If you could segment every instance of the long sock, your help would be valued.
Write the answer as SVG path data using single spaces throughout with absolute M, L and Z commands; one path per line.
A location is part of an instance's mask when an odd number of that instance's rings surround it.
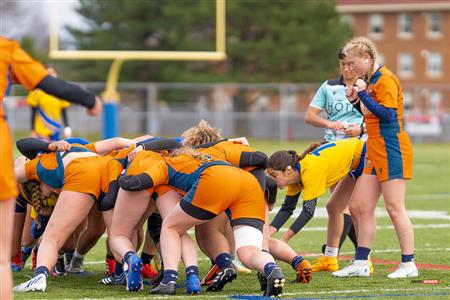
M 326 246 L 325 249 L 324 255 L 328 257 L 337 257 L 338 255 L 339 248 L 338 250 L 338 248 Z
M 354 224 L 352 222 L 352 225 L 348 234 L 348 236 L 352 242 L 355 248 L 355 250 L 358 246 L 357 238 Z
M 294 271 L 297 267 L 304 259 L 301 255 L 298 255 L 294 257 L 291 262 L 291 266 L 293 267 Z
M 129 258 L 133 255 L 135 255 L 137 254 L 133 251 L 128 251 L 128 253 L 127 251 L 123 257 L 123 262 L 128 263 Z
M 402 254 L 401 257 L 401 261 L 404 263 L 412 261 L 414 261 L 414 254 L 410 254 L 406 255 Z
M 222 270 L 226 268 L 234 266 L 233 265 L 230 255 L 227 253 L 221 253 L 216 257 L 215 262 L 221 271 Z
M 198 277 L 199 273 L 198 267 L 193 265 L 194 266 L 190 266 L 186 267 L 186 277 L 190 276 L 191 275 L 197 275 Z
M 344 214 L 344 227 L 342 232 L 341 235 L 339 243 L 339 249 L 341 248 L 348 234 L 351 229 L 352 225 L 352 220 L 351 215 L 347 214 Z
M 33 247 L 26 246 L 22 246 L 21 250 L 24 255 L 28 256 L 30 255 L 32 250 L 33 250 Z
M 355 260 L 368 260 L 369 255 L 371 250 L 370 248 L 361 247 L 357 247 L 356 255 L 355 256 Z
M 277 267 L 276 263 L 272 262 L 267 263 L 264 267 L 264 274 L 267 276 L 269 276 L 272 271 L 275 267 Z
M 113 274 L 117 277 L 120 276 L 123 272 L 123 264 L 119 262 L 116 261 L 115 266 L 115 274 Z
M 144 252 L 142 252 L 140 257 L 142 261 L 143 264 L 150 264 L 151 260 L 153 259 L 154 255 L 148 254 Z
M 49 269 L 47 267 L 43 266 L 38 266 L 40 267 L 37 267 L 34 273 L 34 277 L 35 277 L 40 274 L 44 274 L 47 278 L 49 274 Z
M 178 272 L 174 270 L 164 270 L 164 275 L 163 279 L 161 283 L 166 285 L 171 282 L 176 282 L 178 277 Z

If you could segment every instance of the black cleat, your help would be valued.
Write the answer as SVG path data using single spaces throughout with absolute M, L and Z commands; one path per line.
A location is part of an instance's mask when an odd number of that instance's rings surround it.
M 257 273 L 257 277 L 260 284 L 261 291 L 265 292 L 267 287 L 267 279 L 264 273 L 258 272 Z
M 113 274 L 102 279 L 98 282 L 99 284 L 108 285 L 126 285 L 126 272 L 123 272 L 121 275 L 117 276 Z
M 176 293 L 176 283 L 174 282 L 170 282 L 167 284 L 159 283 L 157 286 L 151 289 L 150 288 L 149 294 L 153 294 L 170 295 L 175 295 Z
M 285 279 L 284 275 L 282 271 L 279 267 L 275 267 L 272 271 L 267 278 L 267 288 L 264 294 L 264 296 L 269 297 L 281 297 L 283 286 L 284 288 Z
M 66 274 L 65 270 L 64 257 L 60 257 L 62 258 L 58 258 L 56 264 L 54 268 L 54 274 L 57 275 L 64 275 Z
M 206 291 L 211 291 L 215 292 L 217 291 L 221 291 L 226 284 L 236 279 L 237 275 L 236 268 L 235 270 L 234 266 L 232 267 L 225 268 L 219 272 L 211 283 L 208 287 Z

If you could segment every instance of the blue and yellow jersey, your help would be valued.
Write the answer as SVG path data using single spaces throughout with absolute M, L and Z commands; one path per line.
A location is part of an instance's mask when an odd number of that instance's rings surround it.
M 62 129 L 62 110 L 70 106 L 70 103 L 68 102 L 47 94 L 42 91 L 38 89 L 30 92 L 27 98 L 27 103 L 31 106 L 37 109 L 38 114 L 35 119 L 34 129 L 39 136 L 48 137 L 59 133 Z
M 317 108 L 326 111 L 328 120 L 335 122 L 335 121 L 339 121 L 345 124 L 361 124 L 363 121 L 363 117 L 346 98 L 346 87 L 343 81 L 342 77 L 338 78 L 339 79 L 328 80 L 320 86 L 309 106 Z M 342 140 L 340 139 L 348 138 L 343 130 L 337 131 L 337 132 L 330 128 L 326 128 L 324 138 L 327 141 Z
M 359 158 L 365 142 L 355 138 L 351 138 L 322 145 L 306 155 L 306 157 L 300 161 L 298 168 L 300 173 L 301 184 L 292 184 L 287 186 L 286 195 L 291 196 L 296 195 L 303 191 L 303 200 L 311 200 L 317 198 L 326 192 L 326 188 L 330 187 L 337 183 L 347 175 L 353 167 L 359 165 Z
M 0 36 L 0 94 L 0 99 L 3 100 L 3 97 L 8 95 L 11 84 L 16 83 L 20 83 L 30 90 L 34 89 L 48 74 L 48 72 L 41 64 L 30 57 L 26 52 L 22 50 L 17 42 Z M 4 106 L 0 105 L 0 117 L 4 117 L 3 107 Z
M 383 66 L 381 67 L 371 76 L 367 91 L 372 98 L 385 108 L 394 108 L 396 111 L 396 117 L 393 121 L 387 122 L 381 120 L 372 113 L 365 114 L 366 129 L 369 138 L 375 138 L 390 135 L 395 135 L 403 130 L 403 95 L 402 88 L 398 79 L 390 70 Z

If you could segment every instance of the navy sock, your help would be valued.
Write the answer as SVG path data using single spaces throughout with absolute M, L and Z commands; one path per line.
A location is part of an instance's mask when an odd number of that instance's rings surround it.
M 49 269 L 47 267 L 43 266 L 40 266 L 36 268 L 34 275 L 34 277 L 40 274 L 45 274 L 46 277 L 48 277 L 49 273 Z
M 297 267 L 304 259 L 302 256 L 299 255 L 295 256 L 292 260 L 291 265 L 295 270 Z
M 21 249 L 24 254 L 28 256 L 29 255 L 31 254 L 33 247 L 23 246 L 22 249 Z
M 355 260 L 368 260 L 368 257 L 370 253 L 371 249 L 363 247 L 357 247 L 355 258 Z
M 164 270 L 164 275 L 163 279 L 161 283 L 166 285 L 171 282 L 176 282 L 178 277 L 178 272 L 174 270 Z
M 133 255 L 135 255 L 137 254 L 133 251 L 129 251 L 127 252 L 126 252 L 123 258 L 123 262 L 129 263 L 128 262 L 129 258 Z
M 150 263 L 154 256 L 146 253 L 142 252 L 140 257 L 142 261 L 143 264 L 150 264 Z
M 116 261 L 115 264 L 115 271 L 114 275 L 117 277 L 121 275 L 123 272 L 123 264 L 119 262 Z
M 222 253 L 218 255 L 215 260 L 216 265 L 218 266 L 220 270 L 222 270 L 233 265 L 231 259 L 230 255 L 227 253 Z
M 403 255 L 402 253 L 401 257 L 401 261 L 404 263 L 412 261 L 414 261 L 414 254 Z
M 192 266 L 188 266 L 185 271 L 186 271 L 186 277 L 188 277 L 190 275 L 194 275 L 198 276 L 199 275 L 199 271 L 197 266 L 193 265 Z
M 275 267 L 277 267 L 276 263 L 272 262 L 267 263 L 264 267 L 264 274 L 267 276 L 269 276 L 272 271 Z

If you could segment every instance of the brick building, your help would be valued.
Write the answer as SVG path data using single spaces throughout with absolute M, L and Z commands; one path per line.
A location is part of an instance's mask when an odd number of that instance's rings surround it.
M 347 22 L 353 30 L 355 36 L 367 36 L 375 42 L 380 53 L 379 62 L 385 65 L 398 76 L 404 88 L 404 96 L 405 112 L 411 116 L 420 116 L 440 115 L 444 113 L 450 114 L 450 0 L 337 0 L 337 8 L 342 15 L 343 21 Z

